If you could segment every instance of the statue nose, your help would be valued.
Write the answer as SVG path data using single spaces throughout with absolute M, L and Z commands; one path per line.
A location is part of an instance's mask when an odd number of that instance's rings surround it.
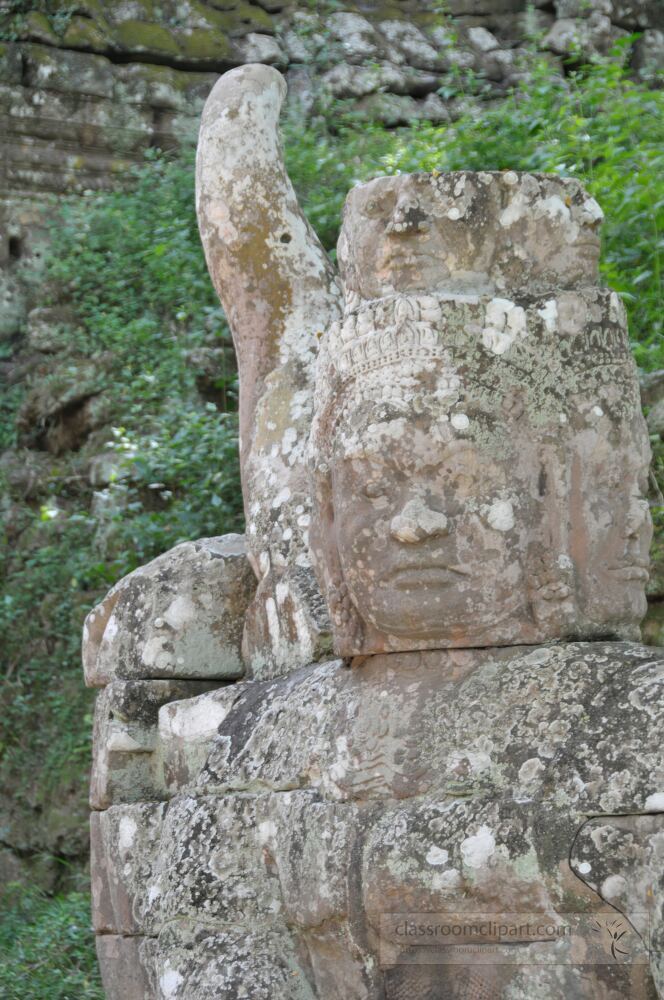
M 394 539 L 407 544 L 413 544 L 432 537 L 448 535 L 449 531 L 448 519 L 443 513 L 430 509 L 421 499 L 417 498 L 409 501 L 400 513 L 393 518 L 390 524 L 390 533 Z
M 649 507 L 647 500 L 637 499 L 632 499 L 628 509 L 625 521 L 625 537 L 632 538 L 638 537 L 648 516 Z

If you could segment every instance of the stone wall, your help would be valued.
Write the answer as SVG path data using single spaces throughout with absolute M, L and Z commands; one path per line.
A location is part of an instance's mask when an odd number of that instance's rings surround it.
M 498 93 L 523 74 L 524 44 L 531 38 L 562 68 L 562 58 L 576 47 L 586 56 L 607 51 L 615 41 L 631 32 L 642 32 L 630 55 L 635 69 L 643 73 L 664 60 L 664 12 L 657 0 L 537 0 L 532 8 L 523 0 L 451 0 L 444 4 L 433 2 L 322 3 L 244 2 L 110 2 L 81 0 L 72 15 L 57 19 L 37 11 L 5 23 L 0 51 L 0 86 L 3 126 L 2 155 L 4 223 L 0 262 L 4 267 L 24 251 L 26 236 L 34 222 L 34 209 L 41 196 L 117 185 L 149 146 L 169 147 L 194 138 L 203 102 L 218 74 L 247 62 L 266 62 L 286 72 L 291 98 L 310 110 L 317 93 L 354 101 L 357 110 L 395 126 L 418 117 L 442 122 L 455 114 L 455 103 L 437 93 L 450 75 L 469 68 L 483 75 Z

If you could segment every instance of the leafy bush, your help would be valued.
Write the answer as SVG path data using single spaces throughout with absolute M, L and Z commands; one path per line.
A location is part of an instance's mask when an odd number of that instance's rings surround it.
M 27 890 L 22 886 L 9 884 L 0 897 L 0 996 L 6 1000 L 103 1000 L 104 996 L 95 959 L 94 951 L 91 947 L 90 900 L 88 895 L 78 892 L 51 899 L 35 889 Z

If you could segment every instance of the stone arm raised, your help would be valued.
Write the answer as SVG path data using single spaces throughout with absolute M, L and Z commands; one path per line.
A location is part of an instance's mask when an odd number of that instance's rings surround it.
M 202 119 L 197 158 L 197 208 L 200 230 L 209 271 L 230 323 L 239 364 L 241 454 L 243 467 L 252 445 L 255 410 L 267 377 L 279 366 L 301 365 L 305 384 L 316 352 L 318 335 L 339 314 L 339 295 L 335 269 L 300 208 L 285 167 L 278 128 L 279 113 L 286 93 L 285 79 L 273 68 L 254 63 L 230 71 L 220 78 L 207 100 Z

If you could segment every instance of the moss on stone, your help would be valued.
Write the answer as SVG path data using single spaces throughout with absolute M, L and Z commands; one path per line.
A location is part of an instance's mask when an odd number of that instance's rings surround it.
M 263 33 L 274 34 L 275 30 L 273 19 L 266 11 L 259 7 L 250 3 L 240 2 L 237 5 L 233 13 L 234 19 L 238 26 L 244 28 L 246 32 L 253 31 L 262 31 Z
M 31 11 L 27 16 L 25 20 L 25 29 L 21 34 L 25 37 L 32 38 L 50 44 L 57 45 L 61 43 L 61 40 L 54 30 L 46 14 L 38 11 Z
M 249 4 L 240 3 L 235 6 L 233 10 L 222 11 L 208 5 L 200 0 L 190 0 L 190 6 L 193 17 L 191 21 L 194 30 L 208 24 L 211 30 L 218 32 L 226 36 L 240 36 L 251 31 L 260 31 L 274 34 L 275 30 L 271 17 L 264 11 Z
M 63 39 L 63 44 L 68 47 L 76 49 L 78 48 L 91 49 L 96 52 L 107 52 L 110 29 L 106 22 L 98 22 L 87 17 L 75 16 L 67 27 Z
M 9 84 L 20 84 L 22 76 L 22 63 L 19 46 L 9 43 L 0 43 L 0 83 Z
M 222 34 L 216 34 L 204 29 L 195 29 L 179 38 L 184 56 L 188 61 L 199 61 L 208 63 L 226 60 L 231 54 L 231 46 L 227 37 Z
M 180 56 L 179 48 L 174 36 L 168 29 L 161 25 L 135 20 L 128 20 L 114 28 L 112 37 L 122 50 L 145 52 L 158 55 Z

